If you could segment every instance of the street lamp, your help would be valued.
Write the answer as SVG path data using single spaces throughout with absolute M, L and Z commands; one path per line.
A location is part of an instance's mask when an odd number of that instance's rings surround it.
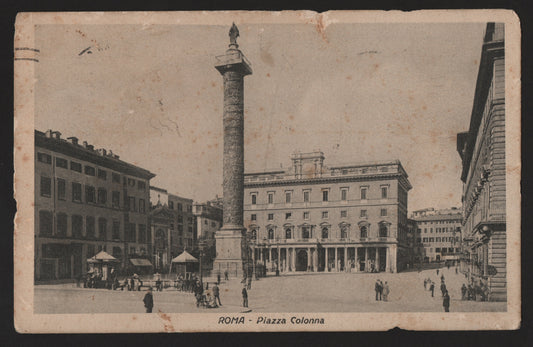
M 203 253 L 205 245 L 205 240 L 201 240 L 198 244 L 199 248 L 199 264 L 200 270 L 199 268 L 200 276 L 200 282 L 203 286 L 203 268 L 202 263 Z

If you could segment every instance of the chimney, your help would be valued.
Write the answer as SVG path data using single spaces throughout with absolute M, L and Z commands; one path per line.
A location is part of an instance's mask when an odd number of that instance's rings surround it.
M 51 138 L 52 136 L 52 132 L 54 132 L 50 129 L 49 129 L 45 132 L 45 136 L 48 138 Z
M 70 141 L 69 142 L 75 145 L 78 145 L 78 138 L 76 137 L 69 137 L 66 139 Z
M 107 152 L 106 149 L 100 148 L 102 149 L 99 149 L 97 150 L 98 154 L 102 156 L 106 156 Z
M 61 133 L 58 131 L 52 131 L 51 133 L 52 137 L 58 140 L 60 140 L 61 136 Z
M 88 147 L 88 142 L 87 141 L 83 141 L 83 147 L 86 148 Z
M 87 149 L 88 149 L 92 151 L 94 150 L 94 146 L 92 145 L 87 145 Z

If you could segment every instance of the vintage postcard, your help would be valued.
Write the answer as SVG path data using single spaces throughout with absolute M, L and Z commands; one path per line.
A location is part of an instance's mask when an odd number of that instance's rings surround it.
M 15 221 L 15 326 L 20 333 L 262 331 L 352 331 L 401 329 L 422 330 L 462 330 L 515 329 L 520 326 L 520 135 L 520 21 L 513 11 L 504 10 L 399 12 L 369 11 L 208 12 L 20 13 L 17 18 L 14 53 L 15 89 L 15 195 L 18 209 Z

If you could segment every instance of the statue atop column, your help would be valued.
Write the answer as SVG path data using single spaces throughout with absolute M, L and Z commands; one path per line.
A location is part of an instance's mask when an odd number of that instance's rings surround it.
M 230 42 L 230 46 L 234 46 L 238 47 L 237 41 L 237 37 L 239 37 L 239 31 L 234 22 L 232 25 L 232 26 L 229 31 Z

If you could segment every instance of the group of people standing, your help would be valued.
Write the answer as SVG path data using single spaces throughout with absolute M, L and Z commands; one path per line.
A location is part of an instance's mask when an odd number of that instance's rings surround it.
M 383 284 L 383 282 L 379 279 L 378 278 L 375 284 L 376 301 L 388 301 L 388 297 L 390 293 L 390 289 L 388 284 L 386 280 Z
M 475 301 L 477 300 L 484 301 L 488 301 L 489 295 L 489 290 L 488 285 L 480 280 L 479 283 L 472 283 L 467 286 L 463 283 L 461 288 L 462 300 L 471 300 Z

